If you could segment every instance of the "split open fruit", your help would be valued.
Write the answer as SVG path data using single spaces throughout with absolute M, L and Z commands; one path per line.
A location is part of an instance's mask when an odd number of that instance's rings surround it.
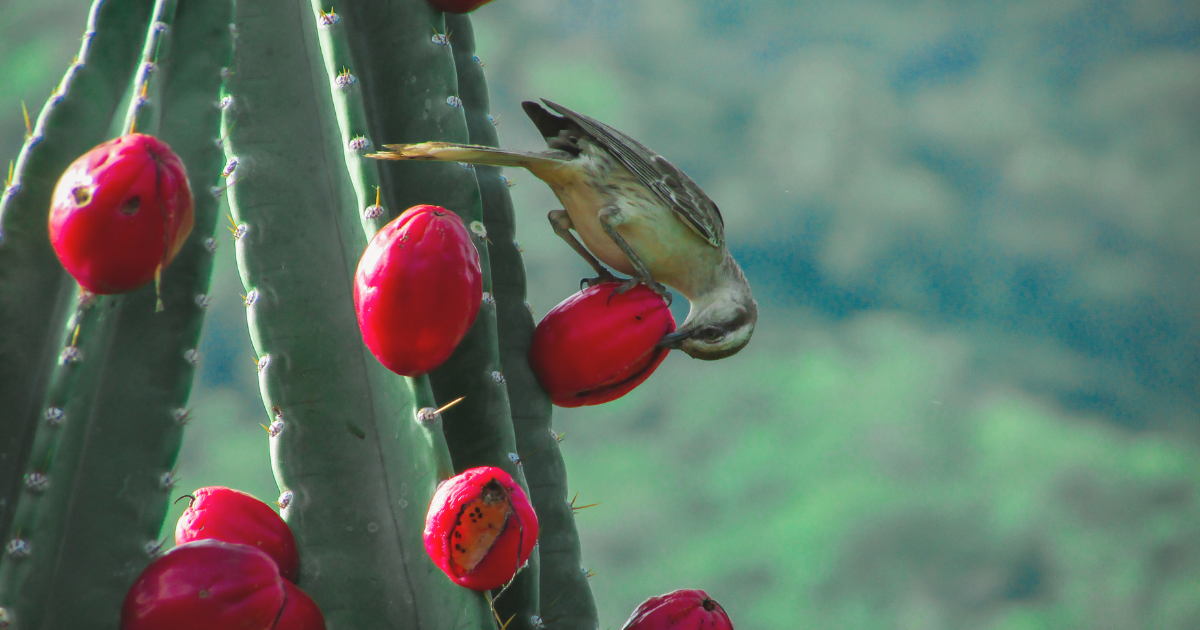
M 527 561 L 537 540 L 538 530 L 537 518 L 527 496 L 507 472 L 493 467 L 481 467 L 468 470 L 442 483 L 433 497 L 427 516 L 424 537 L 425 547 L 433 561 L 456 584 L 479 591 L 494 589 L 505 585 Z

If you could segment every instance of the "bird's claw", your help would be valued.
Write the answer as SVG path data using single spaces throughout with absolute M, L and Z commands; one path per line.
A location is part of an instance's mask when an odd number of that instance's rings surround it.
M 597 277 L 580 279 L 580 290 L 596 286 L 600 284 L 611 282 L 620 282 L 621 280 L 607 270 L 603 270 Z

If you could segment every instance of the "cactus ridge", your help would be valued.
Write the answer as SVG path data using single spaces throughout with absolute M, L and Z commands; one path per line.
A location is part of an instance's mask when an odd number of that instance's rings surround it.
M 13 178 L 0 198 L 0 329 L 5 333 L 0 339 L 0 480 L 0 496 L 19 497 L 34 433 L 40 418 L 52 368 L 62 347 L 62 330 L 73 311 L 76 285 L 59 264 L 48 238 L 47 213 L 57 179 L 73 160 L 103 140 L 135 68 L 153 3 L 142 0 L 98 0 L 92 5 L 79 53 L 44 106 L 17 160 Z M 0 502 L 0 532 L 9 532 L 14 507 L 11 502 Z
M 243 285 L 259 297 L 246 309 L 251 339 L 260 358 L 260 386 L 267 412 L 282 417 L 284 430 L 271 440 L 272 464 L 280 488 L 293 496 L 283 514 L 295 533 L 301 557 L 300 585 L 320 604 L 330 628 L 484 628 L 491 622 L 484 597 L 451 584 L 427 556 L 422 537 L 426 510 L 447 461 L 440 432 L 416 420 L 417 394 L 406 382 L 379 364 L 362 342 L 352 301 L 353 274 L 366 242 L 359 204 L 318 38 L 312 35 L 320 15 L 309 2 L 238 4 L 239 48 L 229 87 L 235 105 L 224 112 L 227 160 L 239 164 L 228 193 L 235 221 L 246 226 L 235 247 Z M 390 199 L 383 206 L 399 207 Z
M 446 36 L 446 17 L 430 8 L 424 0 L 404 0 L 383 8 L 371 2 L 345 6 L 341 18 L 322 29 L 325 63 L 335 101 L 347 102 L 339 111 L 343 138 L 360 134 L 376 143 L 436 140 L 466 142 L 470 138 L 462 102 L 459 97 L 455 58 Z M 516 440 L 512 427 L 506 383 L 499 355 L 494 303 L 485 300 L 472 327 L 447 362 L 427 376 L 435 399 L 443 404 L 460 398 L 464 401 L 443 413 L 442 428 L 456 472 L 479 466 L 493 466 L 507 471 L 527 493 L 528 488 L 516 459 Z M 492 280 L 486 232 L 480 233 L 483 217 L 474 170 L 455 164 L 405 164 L 381 164 L 389 218 L 416 204 L 436 204 L 455 212 L 474 235 L 473 241 L 479 253 L 485 291 L 490 295 Z M 513 619 L 510 628 L 525 628 L 537 610 L 537 592 L 534 571 L 519 574 L 512 587 L 496 600 L 496 613 L 501 620 Z M 352 179 L 356 179 L 354 163 L 361 161 L 360 153 L 348 156 Z M 350 67 L 355 81 L 345 78 Z
M 588 580 L 581 568 L 581 547 L 571 508 L 567 502 L 566 467 L 551 427 L 553 406 L 528 365 L 528 354 L 535 323 L 526 301 L 526 272 L 515 236 L 515 215 L 507 184 L 499 167 L 475 166 L 482 198 L 483 222 L 489 235 L 496 314 L 500 331 L 500 356 L 508 384 L 512 420 L 524 471 L 541 530 L 538 548 L 530 566 L 537 564 L 540 604 L 538 619 L 557 628 L 592 630 L 598 626 L 598 612 Z M 489 101 L 482 63 L 475 54 L 472 24 L 466 15 L 445 15 L 455 57 L 460 94 L 467 116 L 471 144 L 496 147 L 500 146 L 493 118 L 489 114 Z M 527 619 L 527 625 L 536 629 L 537 623 Z
M 208 290 L 213 254 L 206 245 L 216 224 L 217 200 L 209 194 L 196 198 L 196 225 L 175 261 L 163 272 L 161 293 L 165 312 L 155 312 L 158 298 L 154 285 L 118 296 L 95 296 L 79 291 L 75 312 L 63 330 L 63 348 L 53 369 L 13 525 L 13 538 L 27 541 L 28 557 L 0 559 L 0 593 L 27 627 L 115 627 L 124 593 L 154 553 L 175 478 L 173 468 L 182 438 L 182 419 L 193 376 L 203 311 L 196 298 Z M 215 144 L 222 65 L 228 60 L 230 3 L 224 15 L 208 3 L 186 2 L 177 16 L 174 2 L 158 2 L 151 23 L 165 25 L 146 29 L 147 47 L 158 51 L 158 68 L 152 73 L 140 73 L 134 84 L 135 93 L 155 94 L 162 106 L 146 111 L 142 129 L 169 142 L 191 168 L 188 175 L 194 189 L 207 190 L 218 180 L 221 156 Z M 178 63 L 167 63 L 168 31 L 175 31 L 173 45 L 181 49 Z M 141 115 L 132 102 L 126 120 Z M 54 606 L 47 603 L 68 600 L 72 606 Z

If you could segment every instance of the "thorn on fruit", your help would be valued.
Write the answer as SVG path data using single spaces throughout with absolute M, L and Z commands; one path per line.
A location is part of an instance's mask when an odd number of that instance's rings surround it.
M 173 505 L 177 505 L 179 501 L 185 498 L 190 499 L 190 504 L 195 502 L 196 499 L 194 495 L 184 494 L 177 498 L 173 503 Z

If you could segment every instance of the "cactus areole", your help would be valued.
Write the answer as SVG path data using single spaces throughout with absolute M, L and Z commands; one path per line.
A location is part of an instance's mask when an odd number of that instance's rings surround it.
M 237 490 L 219 486 L 201 488 L 192 493 L 193 501 L 178 520 L 174 541 L 179 545 L 198 540 L 210 539 L 251 546 L 263 551 L 275 561 L 282 576 L 291 582 L 296 582 L 299 566 L 299 556 L 292 531 L 274 509 L 251 495 Z
M 481 467 L 468 470 L 444 482 L 433 497 L 426 521 L 424 536 L 425 547 L 435 564 L 459 585 L 479 591 L 494 589 L 505 585 L 527 561 L 537 540 L 538 530 L 537 519 L 527 495 L 505 471 L 493 467 Z
M 675 322 L 665 301 L 645 285 L 638 285 L 623 294 L 616 294 L 619 283 L 603 283 L 586 289 L 569 297 L 546 314 L 535 330 L 530 351 L 530 363 L 539 381 L 549 394 L 554 405 L 568 407 L 601 404 L 621 397 L 646 380 L 665 358 L 669 350 L 656 346 L 663 336 L 675 330 Z
M 285 583 L 271 558 L 257 549 L 244 545 L 204 540 L 179 546 L 153 561 L 141 574 L 127 593 L 121 613 L 121 630 L 214 630 L 264 630 L 271 627 L 283 608 L 286 598 Z
M 724 609 L 704 591 L 687 589 L 649 598 L 636 608 L 621 630 L 732 630 L 732 624 Z
M 455 214 L 437 206 L 419 205 L 410 208 L 385 226 L 373 237 L 361 258 L 355 275 L 354 298 L 358 320 L 364 342 L 379 361 L 391 371 L 407 376 L 423 375 L 442 364 L 452 353 L 474 322 L 482 301 L 482 278 L 479 255 L 461 219 Z
M 184 164 L 167 144 L 149 135 L 132 133 L 98 145 L 73 162 L 60 178 L 53 194 L 49 217 L 49 231 L 51 243 L 61 263 L 84 289 L 99 294 L 125 293 L 149 283 L 177 254 L 193 227 L 193 199 Z

